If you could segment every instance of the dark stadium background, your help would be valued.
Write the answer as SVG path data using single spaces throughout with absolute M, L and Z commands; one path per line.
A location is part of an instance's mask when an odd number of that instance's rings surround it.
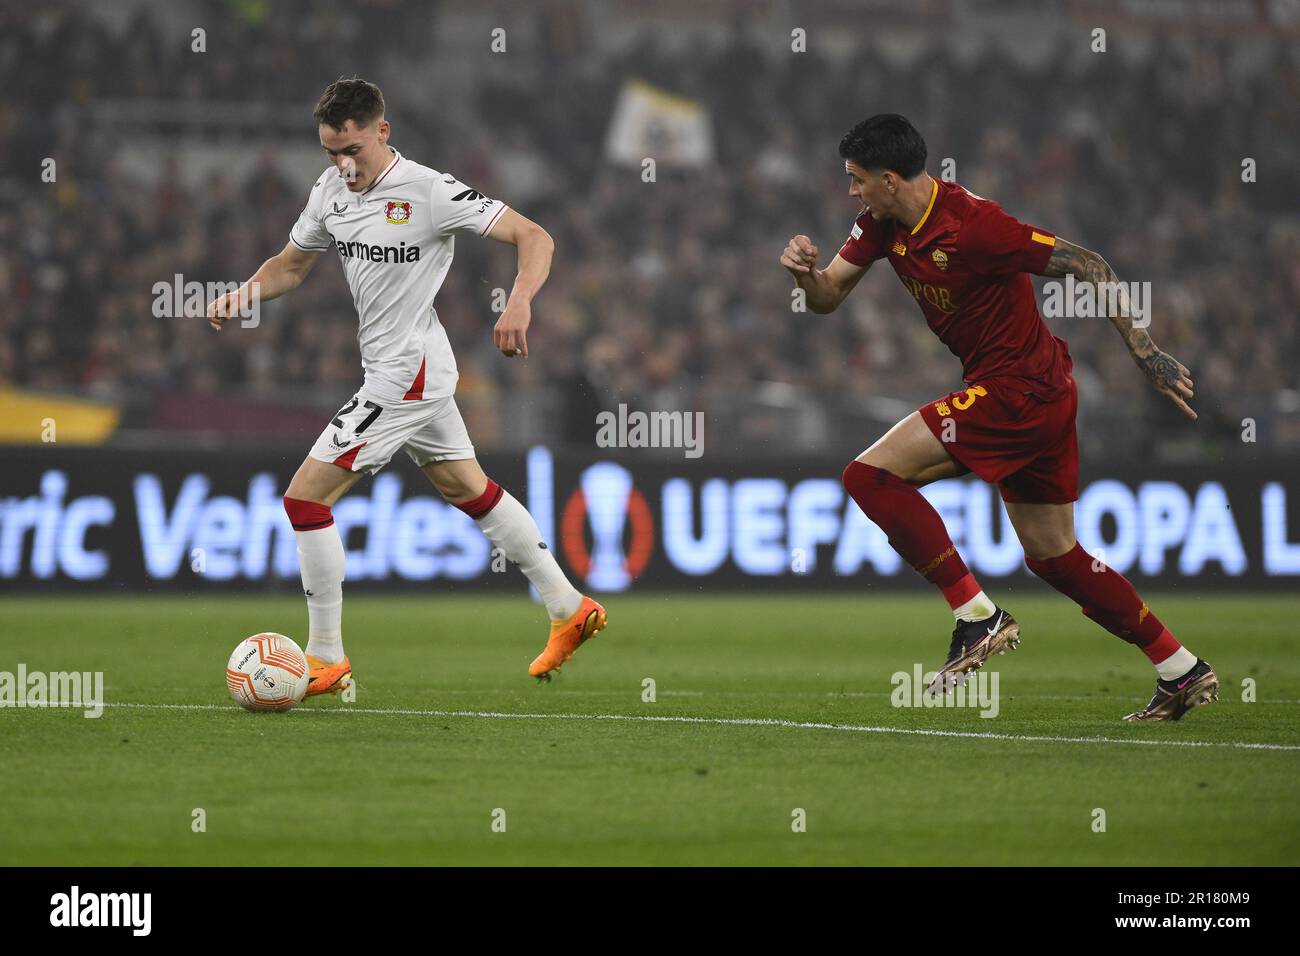
M 856 215 L 835 148 L 842 131 L 872 112 L 901 111 L 927 136 L 932 175 L 952 159 L 958 181 L 1018 216 L 1103 253 L 1123 279 L 1152 283 L 1154 340 L 1193 370 L 1200 420 L 1191 425 L 1149 387 L 1104 319 L 1052 319 L 1053 331 L 1069 340 L 1081 391 L 1080 438 L 1096 528 L 1084 546 L 1111 546 L 1110 563 L 1139 580 L 1224 587 L 1294 586 L 1300 571 L 1300 205 L 1299 201 L 1300 12 L 1289 3 L 974 2 L 661 3 L 189 2 L 53 2 L 0 9 L 0 534 L 0 583 L 19 589 L 185 588 L 256 584 L 292 593 L 297 572 L 275 573 L 247 557 L 254 522 L 249 487 L 262 474 L 281 491 L 323 424 L 360 384 L 355 313 L 338 265 L 328 254 L 302 289 L 265 307 L 259 327 L 212 332 L 201 318 L 156 318 L 154 284 L 243 280 L 282 245 L 323 162 L 310 112 L 323 86 L 339 75 L 361 74 L 384 88 L 397 149 L 510 204 L 549 229 L 558 246 L 551 279 L 535 303 L 528 361 L 505 361 L 491 346 L 493 289 L 510 286 L 513 250 L 464 240 L 436 303 L 461 365 L 459 401 L 484 463 L 528 500 L 546 534 L 559 536 L 574 498 L 602 493 L 582 476 L 597 461 L 620 462 L 646 499 L 651 522 L 638 530 L 631 510 L 603 534 L 616 557 L 650 549 L 633 587 L 907 586 L 912 577 L 860 564 L 850 577 L 831 570 L 844 528 L 820 532 L 790 503 L 800 482 L 847 526 L 845 500 L 828 498 L 841 467 L 914 406 L 959 386 L 960 366 L 927 330 L 915 305 L 883 263 L 832 317 L 794 312 L 779 252 L 793 233 L 809 233 L 829 261 Z M 697 166 L 658 157 L 656 182 L 609 158 L 606 141 L 620 94 L 638 80 L 676 97 L 711 130 L 711 158 Z M 595 447 L 595 414 L 618 408 L 705 413 L 705 455 Z M 686 571 L 666 543 L 665 482 L 683 480 L 695 508 L 727 510 L 722 557 Z M 415 577 L 376 575 L 379 587 L 437 578 L 449 589 L 522 584 L 473 570 L 451 577 L 439 561 L 470 546 L 439 504 L 414 507 L 439 542 L 414 558 Z M 405 502 L 433 495 L 403 460 L 393 462 Z M 162 487 L 166 528 L 142 509 L 142 480 Z M 186 569 L 193 548 L 210 550 L 230 577 Z M 599 546 L 579 514 L 565 561 Z M 999 526 L 990 495 L 974 501 L 963 522 Z M 364 554 L 370 516 L 358 503 L 347 545 Z M 190 526 L 174 523 L 186 479 L 199 481 Z M 802 541 L 821 559 L 800 572 L 786 559 Z M 173 563 L 146 552 L 172 530 Z M 794 29 L 806 31 L 807 53 L 791 50 Z M 694 536 L 706 538 L 702 517 L 686 515 Z M 1092 51 L 1097 28 L 1106 30 L 1106 52 Z

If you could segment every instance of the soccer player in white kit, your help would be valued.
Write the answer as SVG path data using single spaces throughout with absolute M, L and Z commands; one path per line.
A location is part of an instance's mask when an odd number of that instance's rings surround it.
M 527 357 L 531 302 L 549 274 L 554 244 L 545 230 L 495 199 L 485 197 L 450 175 L 410 161 L 388 145 L 390 131 L 381 90 L 366 80 L 341 78 L 327 87 L 315 110 L 321 144 L 334 164 L 318 178 L 282 252 L 266 261 L 240 289 L 212 301 L 206 315 L 216 330 L 253 301 L 275 299 L 300 285 L 323 252 L 337 251 L 360 318 L 359 339 L 364 378 L 362 386 L 326 426 L 291 481 L 283 502 L 295 532 L 309 616 L 309 695 L 338 691 L 352 681 L 352 668 L 343 648 L 341 624 L 344 549 L 330 507 L 363 476 L 378 472 L 398 450 L 404 450 L 445 499 L 469 515 L 507 559 L 518 564 L 544 601 L 552 624 L 546 648 L 530 665 L 529 674 L 544 680 L 608 622 L 604 607 L 575 589 L 562 572 L 527 509 L 482 471 L 453 396 L 459 375 L 448 339 L 432 304 L 452 262 L 455 235 L 483 236 L 518 247 L 518 272 L 505 309 L 493 328 L 494 343 L 504 355 Z

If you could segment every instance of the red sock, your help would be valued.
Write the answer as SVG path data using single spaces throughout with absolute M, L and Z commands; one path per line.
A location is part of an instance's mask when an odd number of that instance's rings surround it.
M 1044 561 L 1026 557 L 1026 564 L 1035 574 L 1080 605 L 1084 614 L 1119 638 L 1140 648 L 1154 665 L 1162 662 L 1181 648 L 1181 644 L 1149 609 L 1127 579 L 1091 556 L 1076 542 L 1072 551 Z
M 481 518 L 492 510 L 501 499 L 504 490 L 493 480 L 488 477 L 486 487 L 483 493 L 476 498 L 469 501 L 454 505 L 475 520 Z
M 957 609 L 979 593 L 981 588 L 956 550 L 938 513 L 916 488 L 887 471 L 855 460 L 848 465 L 843 474 L 843 486 L 865 514 L 885 532 L 893 548 L 925 578 L 940 588 L 951 607 Z
M 283 500 L 285 510 L 295 531 L 304 531 L 320 529 L 332 525 L 334 521 L 330 506 L 312 501 L 292 498 L 285 496 Z

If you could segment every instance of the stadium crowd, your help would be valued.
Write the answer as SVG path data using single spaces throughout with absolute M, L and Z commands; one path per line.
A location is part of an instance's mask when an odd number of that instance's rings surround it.
M 718 436 L 771 450 L 836 441 L 856 449 L 899 410 L 959 386 L 960 366 L 929 332 L 910 297 L 883 262 L 832 317 L 791 311 L 791 281 L 776 260 L 792 233 L 809 233 L 828 262 L 857 214 L 835 149 L 842 132 L 870 112 L 902 111 L 928 139 L 932 175 L 951 157 L 957 180 L 1021 217 L 1105 254 L 1122 279 L 1151 282 L 1154 340 L 1190 367 L 1197 382 L 1198 446 L 1237 441 L 1243 417 L 1257 419 L 1261 443 L 1299 444 L 1295 371 L 1300 354 L 1300 236 L 1296 193 L 1300 71 L 1281 54 L 1263 71 L 1240 70 L 1232 39 L 1159 39 L 1140 61 L 1107 54 L 1060 75 L 1056 56 L 1029 70 L 991 52 L 969 61 L 929 55 L 918 68 L 867 54 L 841 63 L 816 51 L 792 55 L 786 36 L 768 46 L 739 28 L 724 48 L 670 53 L 649 34 L 616 55 L 587 47 L 582 31 L 556 28 L 477 74 L 468 99 L 409 92 L 437 9 L 400 3 L 340 13 L 336 4 L 220 5 L 203 57 L 145 12 L 120 33 L 74 6 L 52 5 L 40 18 L 7 12 L 0 41 L 0 131 L 0 385 L 84 393 L 147 408 L 155 396 L 192 393 L 340 405 L 359 381 L 355 311 L 333 255 L 295 295 L 267 307 L 260 327 L 214 335 L 201 319 L 156 319 L 151 289 L 157 281 L 242 279 L 282 246 L 311 185 L 273 172 L 263 145 L 198 188 L 185 185 L 180 155 L 159 155 L 147 191 L 119 153 L 119 133 L 93 116 L 100 101 L 179 101 L 200 116 L 210 102 L 274 100 L 302 112 L 301 140 L 315 143 L 310 111 L 323 85 L 340 74 L 360 73 L 386 89 L 396 148 L 514 206 L 549 229 L 558 246 L 552 279 L 535 304 L 528 362 L 507 361 L 491 348 L 491 289 L 511 285 L 511 249 L 464 240 L 436 305 L 459 357 L 465 401 L 487 411 L 472 428 L 480 445 L 506 440 L 510 429 L 489 420 L 511 392 L 549 396 L 555 438 L 591 441 L 593 411 L 623 402 L 642 409 L 705 409 Z M 1081 438 L 1113 453 L 1119 440 L 1178 453 L 1178 414 L 1151 390 L 1104 319 L 1051 319 L 1070 346 L 1083 396 Z M 702 171 L 659 166 L 656 183 L 604 159 L 604 134 L 622 81 L 636 76 L 704 104 L 712 117 L 717 159 Z M 45 157 L 57 159 L 56 182 L 40 180 Z M 1258 182 L 1242 182 L 1243 159 L 1255 160 Z

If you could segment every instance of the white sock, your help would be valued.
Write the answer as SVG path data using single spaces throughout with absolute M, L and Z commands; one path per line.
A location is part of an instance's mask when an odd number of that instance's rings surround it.
M 1165 680 L 1173 680 L 1188 673 L 1197 663 L 1198 658 L 1184 647 L 1181 648 L 1164 660 L 1155 665 L 1160 679 Z
M 992 616 L 996 611 L 996 607 L 982 590 L 976 595 L 959 607 L 953 610 L 955 621 L 982 621 Z
M 582 601 L 582 594 L 575 589 L 561 570 L 552 553 L 542 540 L 536 523 L 524 506 L 503 489 L 501 498 L 491 510 L 476 521 L 485 534 L 507 559 L 518 564 L 520 569 L 537 590 L 543 601 L 552 620 L 564 620 L 576 613 Z
M 306 653 L 330 663 L 339 663 L 345 657 L 341 633 L 342 587 L 344 577 L 344 547 L 336 525 L 331 524 L 327 527 L 304 531 L 295 531 L 302 581 L 307 600 L 309 616 L 309 637 Z

